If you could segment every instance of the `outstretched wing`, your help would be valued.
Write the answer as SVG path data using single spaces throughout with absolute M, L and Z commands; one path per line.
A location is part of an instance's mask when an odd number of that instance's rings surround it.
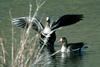
M 22 28 L 28 28 L 30 22 L 29 21 L 29 17 L 18 17 L 20 18 L 16 18 L 12 19 L 12 23 L 16 26 Z M 43 26 L 37 18 L 34 18 L 33 22 L 32 20 L 32 28 L 38 32 L 41 32 L 39 31 L 43 30 L 44 27 Z
M 65 15 L 61 17 L 55 22 L 52 24 L 52 30 L 56 29 L 63 26 L 71 25 L 81 20 L 82 20 L 83 16 L 84 15 L 78 14 L 74 14 L 70 15 Z

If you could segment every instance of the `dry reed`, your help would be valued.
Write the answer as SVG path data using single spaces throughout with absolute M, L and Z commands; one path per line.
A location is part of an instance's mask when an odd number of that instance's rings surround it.
M 18 44 L 14 42 L 16 39 L 14 36 L 15 29 L 14 28 L 13 23 L 11 23 L 12 25 L 12 41 L 11 45 L 12 43 L 11 50 L 11 65 L 8 66 L 12 67 L 30 67 L 34 64 L 38 64 L 43 58 L 43 57 L 45 57 L 40 54 L 43 49 L 44 45 L 46 45 L 48 38 L 48 36 L 45 41 L 45 42 L 41 48 L 36 45 L 39 43 L 37 43 L 39 40 L 39 34 L 37 34 L 32 37 L 31 38 L 31 34 L 29 33 L 31 33 L 32 25 L 32 20 L 33 22 L 35 18 L 36 20 L 35 16 L 36 18 L 37 14 L 38 11 L 46 1 L 46 0 L 42 2 L 41 0 L 36 0 L 36 5 L 37 7 L 35 12 L 33 16 L 31 16 L 32 6 L 30 3 L 29 16 L 28 22 L 29 24 L 28 28 L 21 32 L 23 33 L 20 34 L 21 38 L 20 40 L 19 47 L 18 49 L 15 45 L 19 45 Z M 3 65 L 6 65 L 6 59 L 7 61 L 6 56 L 4 45 L 3 40 L 4 39 L 0 38 L 0 45 L 2 48 L 2 56 L 0 56 L 2 59 L 3 60 L 1 60 Z M 12 19 L 11 11 L 9 12 L 11 20 L 10 18 L 11 21 Z M 48 57 L 50 57 L 54 55 L 60 51 L 58 51 L 53 54 Z M 46 61 L 42 66 L 42 67 L 48 62 Z M 19 51 L 17 51 L 13 48 L 15 48 Z M 53 32 L 52 30 L 51 34 Z M 50 35 L 49 33 L 48 35 Z

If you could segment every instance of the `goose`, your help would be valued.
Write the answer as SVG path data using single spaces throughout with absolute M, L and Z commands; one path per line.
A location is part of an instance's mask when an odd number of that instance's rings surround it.
M 80 53 L 81 52 L 83 48 L 87 48 L 87 46 L 82 42 L 72 43 L 68 43 L 67 38 L 65 37 L 61 37 L 59 41 L 61 44 L 61 52 L 64 53 L 66 53 L 76 52 Z
M 29 23 L 29 19 L 34 19 L 32 20 L 31 21 L 33 31 L 34 30 L 38 33 L 40 34 L 39 42 L 40 44 L 40 48 L 44 43 L 45 45 L 46 46 L 49 53 L 51 54 L 55 52 L 54 45 L 54 44 L 56 40 L 56 33 L 55 33 L 57 29 L 61 28 L 62 27 L 71 25 L 76 23 L 80 21 L 81 19 L 82 21 L 83 15 L 81 14 L 67 14 L 69 15 L 64 15 L 57 19 L 59 20 L 53 22 L 49 21 L 51 20 L 50 17 L 46 17 L 46 25 L 43 25 L 40 20 L 36 17 L 35 18 L 31 17 L 32 18 L 27 17 L 23 17 L 15 18 L 12 19 L 12 23 L 16 26 L 21 28 L 25 28 L 24 29 L 29 27 L 30 21 Z

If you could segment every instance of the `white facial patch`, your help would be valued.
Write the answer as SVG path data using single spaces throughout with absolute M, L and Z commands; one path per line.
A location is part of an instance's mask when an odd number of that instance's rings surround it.
M 62 42 L 62 38 L 60 38 L 59 42 Z

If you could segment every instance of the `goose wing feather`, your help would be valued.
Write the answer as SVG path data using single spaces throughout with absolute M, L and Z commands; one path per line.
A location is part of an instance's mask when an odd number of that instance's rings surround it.
M 52 24 L 52 28 L 53 30 L 58 28 L 61 27 L 71 25 L 76 23 L 81 20 L 82 20 L 83 16 L 82 14 L 71 14 L 69 15 L 65 15 L 61 17 L 55 22 Z
M 21 17 L 17 18 L 13 18 L 12 20 L 12 23 L 16 26 L 22 28 L 28 28 L 30 22 L 29 21 L 29 17 Z M 43 26 L 41 22 L 36 18 L 32 21 L 32 28 L 38 32 L 41 32 L 39 31 L 43 30 L 44 27 Z

